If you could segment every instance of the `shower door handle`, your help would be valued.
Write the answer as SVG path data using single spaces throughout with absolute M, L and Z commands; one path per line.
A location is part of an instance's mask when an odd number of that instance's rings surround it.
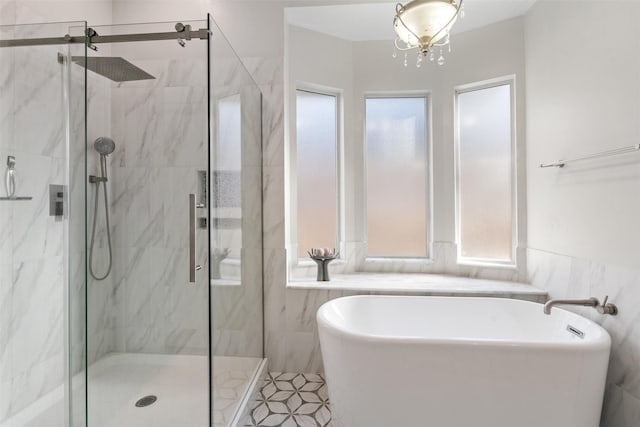
M 196 271 L 200 270 L 201 266 L 196 264 L 196 195 L 192 193 L 189 196 L 189 283 L 196 284 Z

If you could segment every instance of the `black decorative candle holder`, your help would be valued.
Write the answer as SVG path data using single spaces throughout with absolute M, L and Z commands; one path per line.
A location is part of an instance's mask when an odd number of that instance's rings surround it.
M 334 248 L 332 252 L 327 253 L 328 251 L 320 249 L 313 248 L 307 252 L 311 259 L 315 261 L 317 265 L 317 281 L 330 281 L 328 269 L 328 264 L 339 256 L 339 254 Z

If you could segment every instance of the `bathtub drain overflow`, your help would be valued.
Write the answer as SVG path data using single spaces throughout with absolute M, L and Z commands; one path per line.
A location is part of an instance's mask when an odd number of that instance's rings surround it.
M 157 396 L 153 395 L 150 395 L 143 397 L 136 401 L 135 406 L 138 407 L 146 407 L 152 404 L 157 401 Z

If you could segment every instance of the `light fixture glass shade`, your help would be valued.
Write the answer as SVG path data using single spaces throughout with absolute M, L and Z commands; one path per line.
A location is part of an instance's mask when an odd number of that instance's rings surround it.
M 413 0 L 397 10 L 393 25 L 398 38 L 410 47 L 420 46 L 428 49 L 439 41 L 447 36 L 450 29 L 456 21 L 458 9 L 451 0 Z

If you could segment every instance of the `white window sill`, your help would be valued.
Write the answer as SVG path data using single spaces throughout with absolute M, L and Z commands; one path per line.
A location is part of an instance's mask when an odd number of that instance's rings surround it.
M 432 274 L 423 274 L 403 273 L 399 274 L 379 273 L 354 273 L 352 274 L 333 274 L 330 282 L 322 282 L 306 279 L 299 279 L 288 281 L 287 289 L 310 290 L 336 290 L 358 292 L 370 292 L 390 294 L 410 294 L 434 296 L 471 296 L 500 297 L 524 299 L 539 302 L 547 301 L 548 293 L 525 283 L 511 282 Z
M 458 258 L 457 264 L 461 266 L 480 267 L 508 269 L 513 270 L 517 270 L 517 265 L 513 262 L 508 261 L 502 262 L 495 262 L 480 260 Z

